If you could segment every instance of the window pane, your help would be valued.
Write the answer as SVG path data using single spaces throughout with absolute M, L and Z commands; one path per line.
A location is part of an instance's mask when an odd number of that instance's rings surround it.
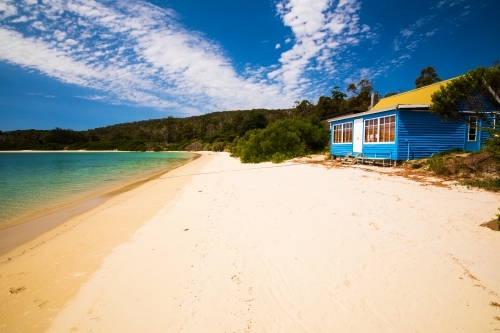
M 347 123 L 345 124 L 344 133 L 344 143 L 351 143 L 352 141 L 352 123 Z
M 373 119 L 365 121 L 365 142 L 377 142 L 378 140 L 378 117 L 377 119 Z
M 477 117 L 473 116 L 472 115 L 469 119 L 468 132 L 468 141 L 476 141 L 477 135 Z
M 334 127 L 335 131 L 334 136 L 334 141 L 335 143 L 339 143 L 339 125 L 335 125 Z
M 395 116 L 387 116 L 389 117 L 384 117 L 380 119 L 381 124 L 380 127 L 380 138 L 379 142 L 394 142 L 395 134 Z

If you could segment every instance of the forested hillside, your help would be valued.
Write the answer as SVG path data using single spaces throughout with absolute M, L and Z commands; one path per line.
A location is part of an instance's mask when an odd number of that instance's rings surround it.
M 86 149 L 91 150 L 130 150 L 134 151 L 155 150 L 211 149 L 218 150 L 223 150 L 225 146 L 232 143 L 236 137 L 244 135 L 246 131 L 252 129 L 265 128 L 269 123 L 286 116 L 286 111 L 258 109 L 258 110 L 218 112 L 199 116 L 184 118 L 176 118 L 170 117 L 162 119 L 151 120 L 120 124 L 83 131 L 76 131 L 58 128 L 51 130 L 21 130 L 5 132 L 0 132 L 0 150 L 23 150 L 27 149 L 40 150 L 59 150 L 63 149 L 74 150 Z M 186 147 L 193 143 L 196 147 Z
M 69 129 L 56 128 L 52 130 L 21 130 L 0 132 L 0 150 L 114 150 L 141 151 L 188 150 L 212 150 L 217 151 L 230 150 L 237 145 L 237 140 L 245 135 L 249 130 L 262 129 L 278 120 L 283 120 L 293 118 L 305 118 L 312 116 L 322 118 L 354 109 L 361 110 L 367 110 L 370 100 L 370 94 L 373 89 L 370 80 L 362 79 L 358 84 L 350 83 L 346 89 L 347 94 L 340 91 L 338 85 L 332 89 L 331 96 L 321 96 L 316 105 L 306 100 L 296 102 L 293 108 L 282 110 L 257 109 L 219 112 L 185 118 L 167 118 L 119 124 L 85 131 L 76 131 Z

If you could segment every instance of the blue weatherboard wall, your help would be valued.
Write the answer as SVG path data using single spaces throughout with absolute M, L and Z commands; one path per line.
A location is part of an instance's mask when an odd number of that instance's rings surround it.
M 353 119 L 347 119 L 336 121 L 331 122 L 330 125 L 330 154 L 334 156 L 344 156 L 353 151 L 353 143 L 333 143 L 333 126 L 335 125 L 344 123 L 349 122 L 353 122 L 354 117 Z
M 333 143 L 333 125 L 335 124 L 339 124 L 347 122 L 352 122 L 352 118 L 348 120 L 339 121 L 335 122 L 332 122 L 330 126 L 330 151 L 331 155 L 338 156 L 344 156 L 353 151 L 353 143 Z
M 348 122 L 352 122 L 356 119 L 363 119 L 363 131 L 362 135 L 364 136 L 364 121 L 370 119 L 393 115 L 396 115 L 396 143 L 363 143 L 363 155 L 367 157 L 387 157 L 391 156 L 391 160 L 397 160 L 397 143 L 396 145 L 398 134 L 398 110 L 391 110 L 363 116 L 362 114 L 359 114 L 347 119 L 339 120 L 331 122 L 331 128 L 333 129 L 333 125 L 340 124 Z M 331 155 L 338 156 L 344 156 L 353 151 L 353 143 L 341 144 L 337 143 L 333 143 L 332 136 L 334 131 L 332 130 L 330 138 L 331 151 Z
M 472 151 L 478 151 L 487 135 L 478 129 L 477 142 L 467 142 L 467 125 L 463 123 L 459 123 L 451 121 L 445 121 L 440 117 L 432 114 L 428 111 L 398 110 L 392 110 L 366 115 L 358 114 L 346 119 L 331 121 L 331 129 L 334 125 L 348 122 L 352 122 L 356 119 L 363 119 L 363 121 L 375 118 L 391 115 L 396 115 L 396 130 L 394 143 L 363 143 L 363 156 L 368 157 L 391 157 L 392 160 L 397 160 L 416 159 L 429 157 L 433 154 L 456 148 L 465 149 Z M 331 154 L 335 156 L 344 156 L 353 151 L 353 143 L 343 144 L 337 144 L 332 142 L 332 135 L 330 138 Z
M 425 111 L 421 111 L 399 110 L 399 118 L 398 155 L 400 160 L 424 158 L 436 153 L 455 148 L 464 148 L 466 137 L 466 124 L 448 121 L 443 123 L 442 118 Z M 408 143 L 410 149 L 408 154 Z

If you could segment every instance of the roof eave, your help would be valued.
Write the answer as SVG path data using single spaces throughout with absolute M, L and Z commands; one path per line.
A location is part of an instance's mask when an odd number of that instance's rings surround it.
M 353 114 L 327 119 L 326 121 L 330 123 L 334 121 L 342 120 L 352 118 L 383 112 L 387 111 L 396 110 L 403 110 L 408 109 L 422 111 L 429 111 L 429 104 L 398 104 L 379 109 L 367 111 L 361 113 Z
M 398 106 L 397 104 L 397 109 L 411 109 L 428 110 L 429 108 L 429 104 L 399 104 Z

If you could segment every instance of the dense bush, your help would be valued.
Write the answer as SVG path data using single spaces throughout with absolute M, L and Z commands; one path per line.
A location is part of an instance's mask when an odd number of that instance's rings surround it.
M 247 131 L 245 135 L 239 139 L 236 146 L 232 151 L 232 156 L 239 157 L 243 163 L 258 163 L 268 161 L 279 163 L 285 160 L 323 150 L 329 141 L 329 132 L 325 125 L 316 117 L 311 117 L 307 118 L 292 118 L 283 120 L 279 120 L 269 125 L 264 129 L 256 129 Z
M 498 162 L 500 162 L 500 129 L 497 128 L 492 130 L 487 130 L 489 131 L 491 136 L 490 136 L 483 149 L 485 151 L 489 153 L 492 159 L 493 159 Z

